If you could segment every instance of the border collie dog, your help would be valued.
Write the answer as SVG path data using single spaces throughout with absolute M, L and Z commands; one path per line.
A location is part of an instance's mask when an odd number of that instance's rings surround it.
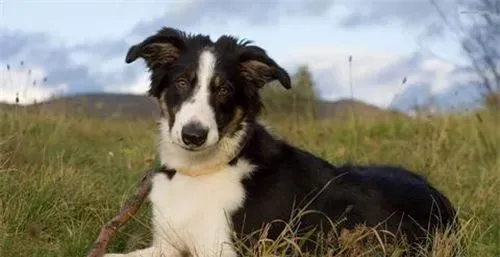
M 109 254 L 105 256 L 137 256 L 172 257 L 177 256 L 228 257 L 239 256 L 233 244 L 238 236 L 247 236 L 270 223 L 266 236 L 272 239 L 277 237 L 285 227 L 281 221 L 289 221 L 293 210 L 300 209 L 313 211 L 301 217 L 297 230 L 306 233 L 312 229 L 320 234 L 326 231 L 332 221 L 337 224 L 335 229 L 353 229 L 358 223 L 370 227 L 380 227 L 395 234 L 401 234 L 411 243 L 417 243 L 436 229 L 443 229 L 454 222 L 455 211 L 448 199 L 419 176 L 402 168 L 382 165 L 366 166 L 345 165 L 337 167 L 306 151 L 297 148 L 273 136 L 256 120 L 263 106 L 258 90 L 275 79 L 286 89 L 291 88 L 291 80 L 287 72 L 281 67 L 261 48 L 248 41 L 229 36 L 221 36 L 214 43 L 209 36 L 188 34 L 177 29 L 165 27 L 128 50 L 125 63 L 131 63 L 141 57 L 151 72 L 149 93 L 159 101 L 161 112 L 159 123 L 159 155 L 163 168 L 153 178 L 153 185 L 149 197 L 152 204 L 153 241 L 150 247 L 124 254 Z M 304 244 L 304 251 L 311 249 L 309 244 Z

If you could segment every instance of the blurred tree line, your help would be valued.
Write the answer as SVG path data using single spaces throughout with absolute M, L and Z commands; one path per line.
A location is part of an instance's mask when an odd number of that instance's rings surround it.
M 317 95 L 315 91 L 315 83 L 311 71 L 307 65 L 301 65 L 292 76 L 292 88 L 288 90 L 284 89 L 278 82 L 273 82 L 262 89 L 262 98 L 264 105 L 266 115 L 295 115 L 307 118 L 315 119 L 317 115 Z

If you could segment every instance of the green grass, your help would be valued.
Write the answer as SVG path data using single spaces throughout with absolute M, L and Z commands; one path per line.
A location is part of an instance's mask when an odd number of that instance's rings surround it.
M 156 134 L 156 125 L 152 122 L 103 121 L 86 118 L 56 116 L 48 114 L 26 114 L 22 110 L 5 112 L 0 111 L 0 256 L 84 256 L 87 249 L 96 237 L 103 223 L 114 216 L 128 197 L 132 194 L 155 152 Z M 438 189 L 442 190 L 459 209 L 460 219 L 467 227 L 461 231 L 467 256 L 496 257 L 500 255 L 499 195 L 500 189 L 499 125 L 494 114 L 483 111 L 479 118 L 475 115 L 461 115 L 410 120 L 398 119 L 375 122 L 358 121 L 355 128 L 351 122 L 334 120 L 321 122 L 294 116 L 275 118 L 265 122 L 272 126 L 275 134 L 300 147 L 307 149 L 336 164 L 349 160 L 359 163 L 381 163 L 403 165 L 427 177 Z M 141 210 L 139 216 L 124 227 L 113 241 L 108 251 L 124 252 L 143 247 L 150 241 L 147 203 Z M 260 245 L 252 252 L 269 253 L 273 250 Z M 445 244 L 439 246 L 435 256 L 445 256 Z M 354 251 L 343 256 L 358 256 Z

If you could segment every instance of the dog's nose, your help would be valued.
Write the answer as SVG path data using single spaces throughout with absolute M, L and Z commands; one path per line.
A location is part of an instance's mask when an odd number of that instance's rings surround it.
M 181 133 L 183 142 L 187 145 L 191 145 L 200 146 L 206 141 L 208 132 L 208 129 L 206 128 L 201 124 L 197 122 L 191 122 L 183 127 Z

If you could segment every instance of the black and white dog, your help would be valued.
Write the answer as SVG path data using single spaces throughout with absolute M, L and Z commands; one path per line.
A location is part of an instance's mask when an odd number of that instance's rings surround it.
M 128 50 L 126 58 L 128 64 L 142 57 L 151 72 L 151 86 L 148 92 L 159 101 L 161 107 L 159 157 L 165 168 L 153 178 L 153 186 L 149 197 L 153 210 L 153 241 L 151 247 L 126 254 L 109 254 L 105 256 L 184 256 L 188 253 L 194 256 L 238 256 L 231 244 L 235 235 L 247 235 L 261 229 L 265 224 L 278 220 L 288 221 L 294 208 L 305 208 L 323 213 L 303 215 L 298 226 L 303 232 L 315 228 L 327 229 L 328 218 L 335 222 L 341 220 L 337 228 L 353 229 L 355 225 L 380 226 L 394 233 L 405 235 L 410 242 L 416 242 L 434 229 L 443 229 L 454 220 L 455 210 L 446 198 L 422 178 L 402 168 L 386 166 L 335 166 L 311 154 L 274 137 L 257 120 L 262 107 L 258 90 L 271 81 L 278 80 L 285 89 L 291 88 L 291 80 L 286 71 L 267 55 L 266 51 L 248 41 L 239 40 L 231 36 L 222 36 L 214 42 L 206 35 L 190 35 L 174 28 L 164 28 Z M 284 226 L 277 223 L 268 230 L 267 238 L 276 238 Z

